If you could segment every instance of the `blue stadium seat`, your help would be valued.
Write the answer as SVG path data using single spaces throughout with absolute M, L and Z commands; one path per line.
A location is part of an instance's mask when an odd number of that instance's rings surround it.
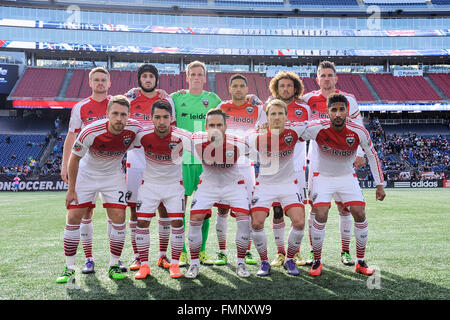
M 356 0 L 292 0 L 290 1 L 291 5 L 320 5 L 324 6 L 328 5 L 337 6 L 358 6 L 358 4 Z
M 46 135 L 12 135 L 0 134 L 0 148 L 3 150 L 0 154 L 0 166 L 22 166 L 27 160 L 30 155 L 34 160 L 38 159 L 42 151 L 46 145 L 45 141 Z M 8 135 L 11 139 L 10 143 L 6 143 L 6 139 Z M 28 141 L 29 142 L 35 145 L 33 146 L 27 146 Z M 16 156 L 15 159 L 12 158 L 13 154 Z

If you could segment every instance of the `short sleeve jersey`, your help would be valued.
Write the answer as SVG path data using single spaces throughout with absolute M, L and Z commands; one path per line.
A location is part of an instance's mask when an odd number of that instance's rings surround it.
M 145 181 L 167 184 L 179 184 L 182 179 L 182 156 L 184 150 L 190 151 L 192 134 L 191 132 L 171 126 L 169 135 L 163 137 L 159 137 L 153 128 L 148 128 L 137 134 L 135 146 L 141 146 L 144 152 L 147 165 L 143 177 Z
M 308 121 L 310 118 L 311 111 L 308 105 L 299 100 L 295 100 L 287 106 L 288 113 L 287 118 L 288 122 L 299 122 Z M 306 164 L 306 142 L 299 140 L 296 145 L 294 151 L 294 159 L 293 157 L 295 171 L 301 171 Z
M 211 184 L 221 186 L 236 183 L 244 179 L 237 165 L 240 156 L 248 154 L 248 146 L 244 139 L 229 134 L 225 134 L 223 144 L 217 147 L 208 141 L 208 134 L 205 132 L 196 132 L 193 136 L 193 153 L 197 159 L 201 159 L 202 162 L 203 172 L 200 177 L 201 180 Z
M 126 96 L 130 102 L 130 118 L 139 121 L 144 128 L 152 128 L 153 124 L 151 120 L 151 110 L 153 103 L 159 100 L 163 100 L 169 102 L 172 108 L 172 115 L 175 115 L 175 110 L 173 101 L 170 97 L 162 99 L 159 92 L 155 97 L 151 98 L 146 97 L 141 91 L 140 88 L 134 88 L 127 91 Z M 145 168 L 145 157 L 141 149 L 135 149 L 131 150 L 127 153 L 127 166 L 134 168 Z
M 143 129 L 137 120 L 129 119 L 127 124 L 121 133 L 117 135 L 112 134 L 108 129 L 109 119 L 103 119 L 94 122 L 85 127 L 78 136 L 72 148 L 72 153 L 82 157 L 80 163 L 80 167 L 86 174 L 97 176 L 107 176 L 117 174 L 122 172 L 121 160 L 123 156 L 129 149 L 134 148 L 134 141 L 137 133 Z
M 99 102 L 95 100 L 89 97 L 75 104 L 71 111 L 71 115 L 69 125 L 69 132 L 79 133 L 84 127 L 93 122 L 102 119 L 106 119 L 107 107 L 109 97 Z
M 171 94 L 175 106 L 176 122 L 177 127 L 184 129 L 191 132 L 204 131 L 205 125 L 205 116 L 208 110 L 215 108 L 221 103 L 221 100 L 215 93 L 204 91 L 199 95 L 195 95 L 188 92 L 184 93 L 175 92 Z M 190 153 L 184 152 L 183 159 L 183 164 L 200 164 L 199 160 L 194 160 L 194 157 Z

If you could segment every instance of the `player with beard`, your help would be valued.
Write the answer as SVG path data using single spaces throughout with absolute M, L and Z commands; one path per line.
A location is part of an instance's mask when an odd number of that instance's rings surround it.
M 149 128 L 153 126 L 151 118 L 152 105 L 157 101 L 161 100 L 169 102 L 172 109 L 172 115 L 175 115 L 174 103 L 164 90 L 157 89 L 159 74 L 158 69 L 154 66 L 150 64 L 144 64 L 139 67 L 137 74 L 137 78 L 139 87 L 131 89 L 125 94 L 130 101 L 130 118 L 138 120 L 144 128 Z M 131 241 L 135 257 L 129 270 L 139 270 L 140 266 L 139 254 L 136 243 L 136 228 L 138 221 L 136 213 L 136 205 L 138 189 L 142 183 L 142 179 L 146 164 L 144 150 L 141 148 L 132 150 L 127 153 L 127 175 L 126 173 L 129 198 L 127 201 L 130 208 L 130 218 L 129 225 Z M 170 235 L 170 219 L 164 206 L 158 208 L 159 214 L 158 224 L 159 242 L 160 249 L 159 252 L 158 266 L 167 269 L 171 266 L 166 254 Z

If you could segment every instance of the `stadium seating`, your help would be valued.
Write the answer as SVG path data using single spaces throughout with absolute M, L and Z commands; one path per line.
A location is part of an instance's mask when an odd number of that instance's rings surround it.
M 290 1 L 291 5 L 328 5 L 343 6 L 341 5 L 348 6 L 357 6 L 358 4 L 356 0 L 292 0 Z
M 66 69 L 46 68 L 40 68 L 28 67 L 11 96 L 19 98 L 29 97 L 32 98 L 53 98 L 57 96 L 61 87 L 64 77 L 66 73 Z
M 359 103 L 368 103 L 375 102 L 375 99 L 367 86 L 362 79 L 360 75 L 354 74 L 338 74 L 338 80 L 336 86 L 338 89 L 344 91 L 344 92 L 353 94 Z
M 391 74 L 367 74 L 367 78 L 382 100 L 389 102 L 405 102 L 412 101 L 419 102 L 442 101 L 442 100 L 439 96 L 422 76 L 395 77 Z
M 428 75 L 429 77 L 433 82 L 446 96 L 446 97 L 450 99 L 450 74 L 446 73 L 429 73 Z
M 0 154 L 0 166 L 22 166 L 25 161 L 26 163 L 30 155 L 35 161 L 39 158 L 40 154 L 46 145 L 45 138 L 47 137 L 44 135 L 12 135 L 0 134 L 0 147 L 2 151 Z M 5 142 L 8 135 L 11 138 L 9 143 Z M 30 146 L 26 145 L 29 143 L 33 144 Z
M 219 5 L 226 5 L 245 6 L 284 6 L 284 1 L 282 0 L 231 0 L 215 0 L 214 4 Z
M 432 0 L 432 4 L 435 5 L 444 5 L 449 6 L 450 4 L 450 0 Z

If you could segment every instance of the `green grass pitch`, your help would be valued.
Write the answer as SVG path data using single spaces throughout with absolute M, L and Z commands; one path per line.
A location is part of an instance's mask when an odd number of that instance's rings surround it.
M 66 212 L 64 206 L 65 192 L 20 193 L 0 193 L 1 230 L 0 235 L 0 300 L 103 300 L 152 299 L 199 300 L 203 299 L 224 300 L 282 300 L 325 299 L 394 300 L 437 299 L 448 300 L 450 296 L 450 189 L 426 189 L 404 190 L 387 189 L 387 196 L 384 202 L 375 202 L 375 190 L 364 190 L 367 205 L 366 209 L 369 225 L 369 240 L 366 252 L 366 258 L 370 266 L 376 268 L 376 275 L 369 278 L 354 273 L 354 268 L 342 265 L 339 259 L 340 243 L 337 211 L 334 205 L 330 211 L 323 250 L 324 271 L 321 277 L 313 278 L 308 275 L 308 267 L 299 267 L 300 275 L 296 277 L 288 276 L 283 268 L 272 268 L 272 275 L 261 279 L 255 275 L 259 266 L 249 266 L 251 277 L 243 280 L 235 274 L 235 236 L 236 224 L 233 218 L 229 218 L 228 237 L 229 265 L 223 266 L 201 267 L 199 278 L 192 280 L 184 278 L 171 279 L 166 271 L 155 266 L 158 247 L 157 230 L 157 220 L 153 219 L 150 227 L 151 239 L 150 249 L 151 277 L 145 280 L 135 280 L 132 272 L 128 272 L 128 278 L 121 281 L 113 281 L 107 277 L 107 266 L 109 259 L 109 245 L 106 233 L 106 214 L 99 201 L 94 214 L 94 237 L 93 250 L 96 261 L 96 274 L 84 275 L 80 272 L 85 258 L 80 244 L 77 256 L 77 271 L 75 284 L 55 284 L 56 278 L 62 271 L 65 262 L 62 239 Z M 207 253 L 214 257 L 218 248 L 215 228 L 215 215 L 212 216 Z M 266 224 L 269 258 L 273 259 L 276 253 L 270 217 Z M 127 238 L 122 258 L 127 266 L 131 263 L 133 255 L 127 226 Z M 302 244 L 302 253 L 309 253 L 309 242 L 306 229 Z M 351 255 L 355 258 L 355 243 L 353 237 L 351 245 Z M 286 240 L 290 226 L 287 221 Z M 253 255 L 258 257 L 256 250 L 252 248 Z

